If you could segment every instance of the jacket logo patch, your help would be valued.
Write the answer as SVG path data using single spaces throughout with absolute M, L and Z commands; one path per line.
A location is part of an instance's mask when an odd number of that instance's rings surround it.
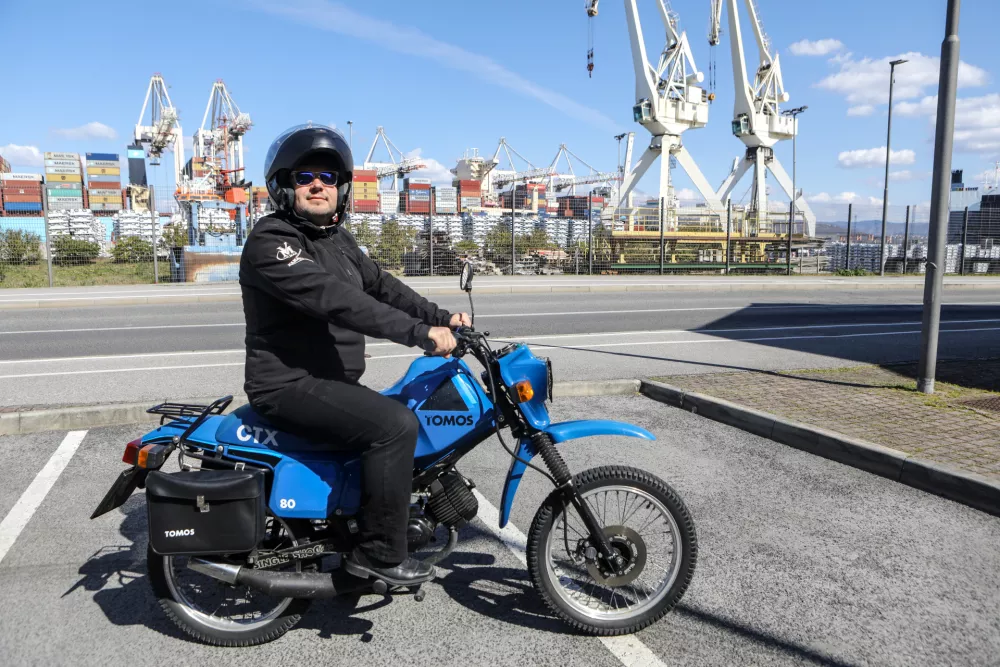
M 281 261 L 291 260 L 288 264 L 289 266 L 293 266 L 298 263 L 306 261 L 312 262 L 313 260 L 301 256 L 302 250 L 293 249 L 286 241 L 283 246 L 278 246 L 277 251 L 276 258 Z

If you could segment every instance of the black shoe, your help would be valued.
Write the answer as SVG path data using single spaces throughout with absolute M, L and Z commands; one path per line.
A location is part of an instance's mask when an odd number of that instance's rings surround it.
M 344 561 L 344 566 L 347 572 L 356 577 L 365 578 L 373 577 L 384 581 L 393 586 L 414 586 L 434 579 L 436 575 L 435 568 L 427 563 L 408 557 L 401 563 L 397 565 L 389 565 L 375 561 L 355 549 Z

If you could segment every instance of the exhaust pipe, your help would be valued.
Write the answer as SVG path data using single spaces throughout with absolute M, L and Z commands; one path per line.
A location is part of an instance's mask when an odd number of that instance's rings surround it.
M 372 583 L 343 573 L 335 578 L 336 573 L 319 573 L 285 572 L 247 568 L 241 566 L 209 561 L 199 558 L 190 558 L 188 568 L 228 584 L 248 586 L 269 596 L 280 598 L 315 599 L 331 598 L 340 595 L 372 587 Z

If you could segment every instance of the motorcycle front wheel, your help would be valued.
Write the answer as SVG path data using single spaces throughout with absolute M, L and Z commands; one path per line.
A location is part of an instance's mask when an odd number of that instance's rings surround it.
M 642 470 L 620 466 L 604 466 L 579 473 L 574 479 L 575 487 L 600 522 L 611 545 L 624 559 L 623 573 L 610 572 L 595 555 L 595 548 L 581 518 L 571 504 L 565 505 L 560 491 L 553 491 L 536 513 L 528 538 L 527 561 L 532 582 L 552 612 L 576 629 L 592 635 L 611 636 L 633 633 L 659 620 L 677 604 L 685 592 L 693 576 L 697 554 L 697 538 L 692 517 L 676 492 L 662 480 Z

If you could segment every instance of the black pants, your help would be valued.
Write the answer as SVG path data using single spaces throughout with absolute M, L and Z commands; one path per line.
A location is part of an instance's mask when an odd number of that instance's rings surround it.
M 359 384 L 312 378 L 307 378 L 262 396 L 250 398 L 254 409 L 278 427 L 328 445 L 330 450 L 360 454 L 362 463 L 361 513 L 359 517 L 360 549 L 365 555 L 387 564 L 398 564 L 408 556 L 406 534 L 412 483 L 413 459 L 419 427 L 417 417 L 403 405 Z

